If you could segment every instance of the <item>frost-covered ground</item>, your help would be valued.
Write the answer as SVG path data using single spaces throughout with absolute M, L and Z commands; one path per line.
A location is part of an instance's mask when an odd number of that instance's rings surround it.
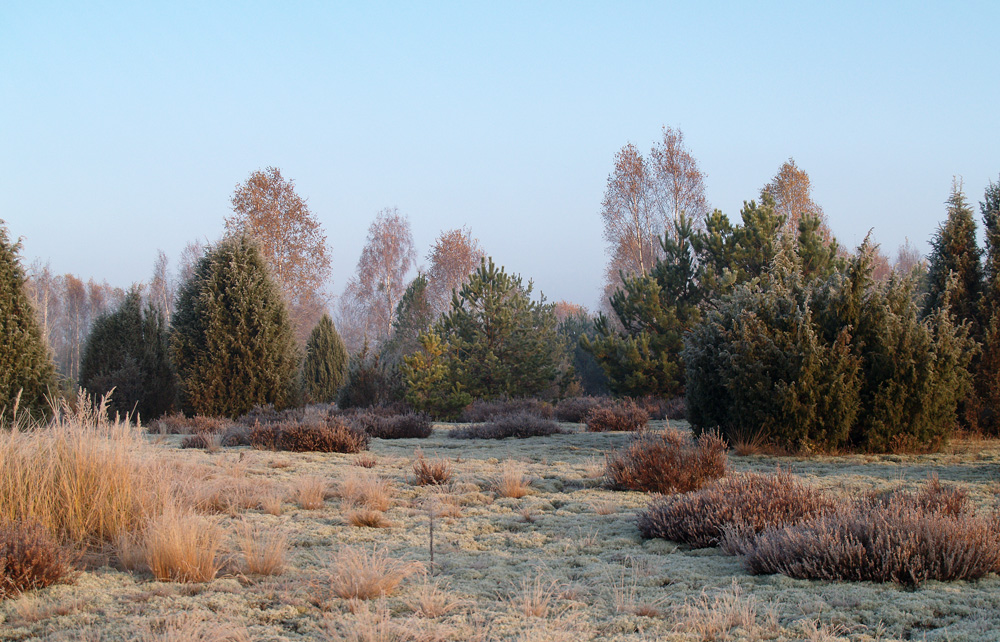
M 929 583 L 915 590 L 892 585 L 833 583 L 746 574 L 739 560 L 713 549 L 697 550 L 665 541 L 642 541 L 634 517 L 650 498 L 640 493 L 604 490 L 599 482 L 604 453 L 627 442 L 627 433 L 577 433 L 522 440 L 482 441 L 449 439 L 450 424 L 439 424 L 429 440 L 372 441 L 373 472 L 393 483 L 387 528 L 354 527 L 345 520 L 347 509 L 335 494 L 314 511 L 297 506 L 291 491 L 304 476 L 324 476 L 335 490 L 339 480 L 359 473 L 355 455 L 273 453 L 240 448 L 211 452 L 178 449 L 181 436 L 149 437 L 154 447 L 196 482 L 289 494 L 277 516 L 254 509 L 212 515 L 231 534 L 231 562 L 217 580 L 203 584 L 168 583 L 106 566 L 78 573 L 74 581 L 0 603 L 0 639 L 103 640 L 158 639 L 341 640 L 839 640 L 1000 640 L 1000 579 L 993 575 L 979 582 Z M 733 470 L 771 471 L 780 464 L 819 486 L 848 495 L 872 489 L 917 485 L 935 472 L 944 483 L 962 484 L 983 509 L 992 508 L 1000 479 L 1000 443 L 959 441 L 935 455 L 792 458 L 730 456 Z M 383 550 L 394 558 L 421 561 L 430 572 L 409 577 L 388 598 L 356 603 L 334 596 L 329 573 L 335 555 L 346 546 Z M 288 536 L 288 568 L 279 576 L 242 574 L 235 534 L 242 521 Z M 414 486 L 412 464 L 418 447 L 428 459 L 447 458 L 457 477 L 447 488 Z M 519 461 L 532 481 L 532 493 L 520 499 L 496 497 L 490 485 L 507 459 Z M 429 527 L 432 508 L 445 513 L 434 520 L 434 567 L 429 561 Z

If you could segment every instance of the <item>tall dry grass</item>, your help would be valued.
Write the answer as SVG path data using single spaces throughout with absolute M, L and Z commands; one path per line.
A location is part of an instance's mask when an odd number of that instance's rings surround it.
M 160 514 L 171 496 L 170 479 L 152 459 L 142 457 L 146 446 L 141 437 L 141 427 L 132 424 L 128 417 L 107 418 L 108 397 L 93 405 L 81 391 L 74 408 L 64 402 L 54 406 L 54 418 L 46 425 L 0 424 L 0 521 L 12 522 L 18 519 L 39 524 L 65 544 L 86 548 L 112 541 L 123 534 L 140 529 L 154 517 Z

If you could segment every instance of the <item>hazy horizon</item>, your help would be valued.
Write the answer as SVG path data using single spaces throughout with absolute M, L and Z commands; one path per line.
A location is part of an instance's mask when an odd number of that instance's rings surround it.
M 630 141 L 646 152 L 667 125 L 680 129 L 706 176 L 707 199 L 733 219 L 790 156 L 812 178 L 813 194 L 842 244 L 857 246 L 870 228 L 890 258 L 907 236 L 924 252 L 944 213 L 953 175 L 962 176 L 968 201 L 976 207 L 988 182 L 1000 176 L 1000 129 L 992 27 L 1000 17 L 1000 6 L 989 3 L 927 5 L 847 3 L 813 8 L 788 3 L 746 8 L 732 2 L 677 8 L 639 4 L 393 5 L 369 6 L 184 4 L 150 7 L 111 2 L 96 8 L 34 3 L 0 8 L 0 148 L 0 215 L 14 238 L 24 237 L 23 261 L 47 260 L 55 271 L 125 286 L 149 278 L 158 248 L 175 262 L 187 241 L 218 238 L 234 187 L 259 168 L 278 166 L 323 225 L 333 252 L 332 294 L 339 294 L 353 273 L 371 220 L 386 206 L 408 215 L 421 259 L 440 231 L 467 225 L 496 262 L 532 281 L 549 298 L 597 307 L 607 259 L 599 209 L 615 152 Z

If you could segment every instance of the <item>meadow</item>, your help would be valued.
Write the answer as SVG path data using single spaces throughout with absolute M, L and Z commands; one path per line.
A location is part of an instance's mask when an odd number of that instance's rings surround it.
M 926 582 L 914 588 L 891 583 L 817 581 L 748 573 L 739 556 L 641 536 L 635 516 L 651 502 L 650 494 L 609 489 L 604 481 L 605 453 L 625 446 L 632 436 L 623 432 L 586 432 L 582 424 L 561 423 L 565 433 L 524 439 L 453 439 L 448 434 L 461 426 L 437 422 L 426 439 L 371 439 L 370 450 L 355 454 L 276 452 L 208 443 L 206 448 L 180 448 L 187 436 L 144 430 L 117 437 L 137 465 L 153 467 L 157 493 L 173 493 L 182 509 L 169 509 L 157 518 L 164 565 L 158 571 L 137 551 L 141 543 L 117 540 L 76 553 L 75 569 L 65 581 L 0 601 L 0 638 L 7 640 L 352 640 L 360 641 L 621 640 L 812 640 L 996 640 L 1000 626 L 1000 579 L 993 573 L 978 581 Z M 944 486 L 964 489 L 978 508 L 993 510 L 1000 477 L 1000 442 L 958 437 L 938 453 L 793 457 L 728 452 L 730 473 L 786 471 L 844 501 L 872 491 L 919 488 L 934 474 Z M 653 421 L 648 428 L 688 428 L 684 421 Z

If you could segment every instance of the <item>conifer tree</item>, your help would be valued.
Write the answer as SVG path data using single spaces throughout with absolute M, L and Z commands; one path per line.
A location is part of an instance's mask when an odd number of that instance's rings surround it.
M 312 331 L 306 343 L 306 355 L 303 367 L 303 379 L 306 401 L 313 403 L 330 403 L 335 401 L 347 375 L 348 365 L 348 356 L 346 348 L 329 315 L 325 313 L 317 325 Z
M 16 399 L 19 413 L 25 412 L 37 416 L 49 410 L 45 395 L 56 392 L 56 375 L 51 356 L 36 320 L 32 306 L 25 290 L 25 275 L 19 259 L 20 243 L 10 241 L 5 223 L 0 219 L 0 415 L 8 419 L 12 416 Z
M 979 311 L 982 282 L 981 250 L 976 243 L 976 224 L 960 183 L 955 181 L 947 203 L 948 215 L 945 223 L 940 226 L 931 243 L 932 249 L 929 259 L 928 294 L 924 312 L 927 316 L 943 305 L 951 274 L 954 273 L 955 282 L 953 291 L 950 296 L 952 314 L 960 322 L 969 322 L 972 326 L 972 335 L 978 339 L 980 330 Z
M 186 411 L 205 415 L 238 417 L 257 405 L 272 404 L 279 408 L 293 405 L 297 398 L 296 374 L 300 361 L 288 312 L 280 291 L 257 247 L 249 237 L 241 235 L 227 238 L 209 250 L 198 263 L 191 278 L 180 289 L 173 325 L 170 347 L 178 375 L 182 402 Z
M 166 326 L 161 309 L 149 304 L 143 312 L 141 294 L 138 288 L 132 288 L 117 309 L 98 318 L 92 326 L 85 345 L 81 361 L 80 385 L 96 398 L 115 390 L 110 398 L 109 411 L 123 415 L 136 413 L 144 420 L 154 419 L 169 410 L 173 404 L 175 395 L 175 383 L 167 352 Z
M 436 314 L 430 296 L 430 285 L 427 276 L 419 274 L 407 287 L 396 308 L 393 324 L 393 333 L 382 349 L 382 358 L 388 362 L 399 365 L 406 356 L 411 355 L 420 348 L 420 335 L 428 330 L 434 322 Z
M 984 200 L 979 203 L 983 219 L 986 241 L 984 273 L 984 286 L 980 310 L 983 327 L 982 352 L 976 374 L 976 390 L 981 403 L 980 426 L 985 432 L 995 435 L 1000 433 L 1000 178 L 997 183 L 990 182 L 985 193 Z

